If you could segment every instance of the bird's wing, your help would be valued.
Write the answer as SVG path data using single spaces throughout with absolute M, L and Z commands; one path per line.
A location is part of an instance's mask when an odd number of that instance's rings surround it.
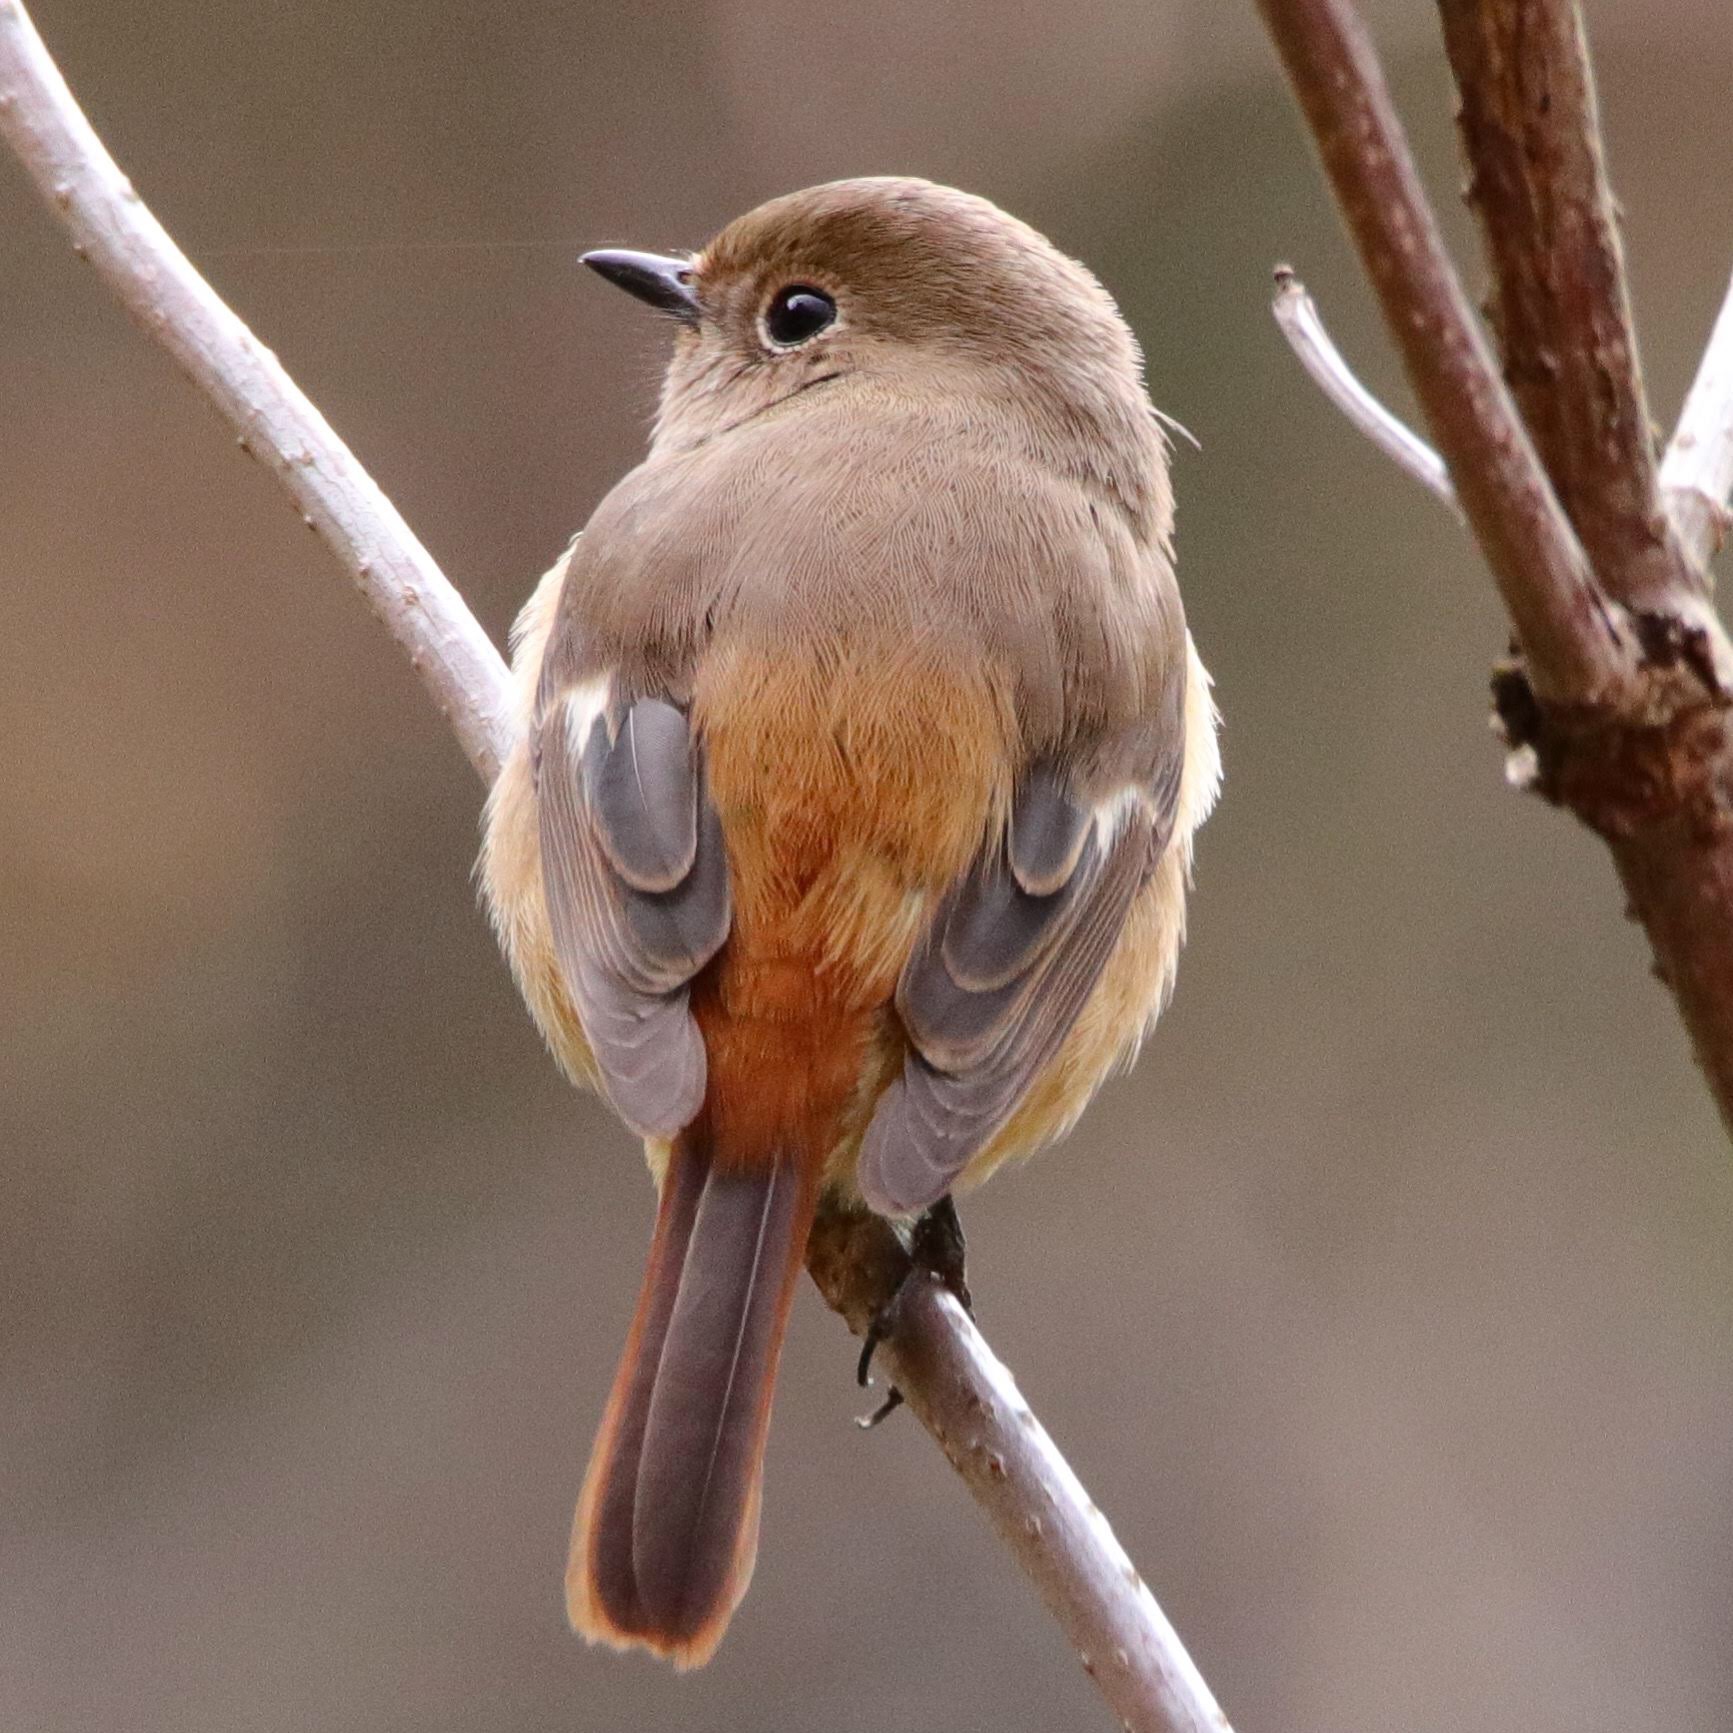
M 1183 728 L 1161 729 L 1134 782 L 1088 796 L 1056 761 L 1029 766 L 1015 788 L 1008 819 L 945 895 L 903 972 L 895 1001 L 910 1047 L 901 1074 L 879 1099 L 859 1156 L 856 1179 L 868 1204 L 883 1214 L 907 1214 L 933 1205 L 1008 1119 L 1075 1023 L 1113 950 L 1133 901 L 1171 838 L 1183 755 Z
M 537 708 L 533 749 L 544 882 L 557 957 L 608 1095 L 620 1116 L 642 1135 L 671 1138 L 697 1115 L 707 1079 L 704 1044 L 688 1008 L 689 983 L 723 944 L 731 921 L 729 881 L 720 822 L 707 794 L 702 751 L 681 708 L 664 695 L 622 699 L 601 681 L 545 689 Z

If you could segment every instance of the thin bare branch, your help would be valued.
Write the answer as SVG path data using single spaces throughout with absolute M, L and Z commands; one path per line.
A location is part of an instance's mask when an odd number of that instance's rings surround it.
M 1348 0 L 1258 0 L 1318 146 L 1324 168 L 1401 353 L 1409 380 L 1447 465 L 1463 511 L 1487 557 L 1524 652 L 1536 690 L 1545 697 L 1601 705 L 1625 688 L 1631 676 L 1631 650 L 1622 621 L 1602 596 L 1497 372 L 1445 250 L 1370 42 Z
M 24 162 L 53 210 L 146 332 L 169 350 L 255 453 L 264 458 L 404 649 L 484 780 L 491 781 L 513 743 L 507 667 L 464 603 L 358 461 L 270 354 L 206 284 L 139 200 L 88 124 L 18 1 L 0 0 L 0 133 Z M 1225 1718 L 1101 1516 L 971 1321 L 953 1304 L 915 1293 L 883 1353 L 912 1410 L 944 1449 L 1042 1594 L 1123 1725 L 1137 1733 L 1228 1733 Z M 826 1298 L 858 1334 L 896 1287 L 908 1261 L 894 1230 L 875 1218 L 846 1218 L 816 1234 L 808 1262 Z
M 1444 462 L 1437 453 L 1371 394 L 1349 367 L 1327 331 L 1312 297 L 1290 267 L 1278 264 L 1274 272 L 1276 290 L 1271 307 L 1276 323 L 1308 374 L 1349 422 L 1391 461 L 1445 504 L 1461 520 L 1462 512 Z
M 168 351 L 235 429 L 242 447 L 272 466 L 310 527 L 326 541 L 412 664 L 479 772 L 491 779 L 513 735 L 500 654 L 392 504 L 278 362 L 205 282 L 137 195 L 85 118 L 21 5 L 0 0 L 0 135 L 6 139 L 72 237 L 75 251 L 95 266 L 142 329 Z
M 1575 0 L 1438 0 L 1445 44 L 1460 94 L 1459 127 L 1470 170 L 1467 198 L 1481 225 L 1494 280 L 1489 307 L 1508 384 L 1551 481 L 1606 593 L 1628 606 L 1655 612 L 1705 590 L 1701 568 L 1673 537 L 1661 500 L 1615 208 L 1605 165 L 1595 88 L 1581 12 Z
M 1730 285 L 1660 469 L 1660 486 L 1680 539 L 1698 561 L 1705 563 L 1720 549 L 1730 523 L 1729 503 L 1733 498 L 1733 289 Z
M 954 1298 L 935 1281 L 901 1288 L 898 1332 L 882 1349 L 886 1372 L 943 1450 L 1045 1602 L 1125 1729 L 1231 1733 L 1227 1721 L 1177 1635 L 1102 1516 L 996 1356 Z M 876 1216 L 834 1214 L 816 1227 L 807 1263 L 820 1289 L 859 1335 L 898 1291 L 909 1263 L 896 1232 Z

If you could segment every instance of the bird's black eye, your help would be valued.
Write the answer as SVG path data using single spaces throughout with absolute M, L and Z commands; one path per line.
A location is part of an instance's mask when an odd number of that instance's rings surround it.
M 764 316 L 765 333 L 774 345 L 787 348 L 803 344 L 831 325 L 836 317 L 835 301 L 822 290 L 807 284 L 796 284 L 781 289 L 772 297 Z

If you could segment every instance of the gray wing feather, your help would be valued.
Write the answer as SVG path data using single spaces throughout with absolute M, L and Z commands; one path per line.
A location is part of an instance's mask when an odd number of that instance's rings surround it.
M 679 709 L 657 697 L 631 703 L 614 731 L 598 716 L 584 741 L 570 739 L 566 704 L 552 703 L 540 721 L 535 759 L 544 881 L 557 957 L 610 1100 L 624 1119 L 644 1136 L 671 1137 L 692 1120 L 702 1103 L 707 1073 L 703 1042 L 689 1011 L 689 984 L 725 941 L 732 916 L 721 824 L 705 794 L 701 753 Z
M 856 1179 L 869 1206 L 885 1214 L 912 1214 L 936 1202 L 1012 1114 L 1034 1080 L 1055 1056 L 1100 978 L 1131 906 L 1166 840 L 1162 814 L 1139 809 L 1104 848 L 1089 811 L 1070 797 L 1052 771 L 1038 767 L 1020 782 L 1004 836 L 992 839 L 969 872 L 944 900 L 900 980 L 896 1004 L 911 1046 L 902 1074 L 879 1099 L 861 1149 Z
M 1026 774 L 1018 790 L 1007 833 L 1007 857 L 1011 870 L 1021 888 L 1035 896 L 1052 895 L 1071 879 L 1091 829 L 1091 813 L 1072 797 L 1052 765 L 1038 765 Z
M 647 698 L 628 708 L 616 739 L 611 741 L 599 718 L 581 752 L 586 796 L 597 821 L 597 837 L 611 865 L 633 890 L 662 893 L 674 890 L 693 868 L 697 839 L 697 771 L 685 717 L 664 700 Z

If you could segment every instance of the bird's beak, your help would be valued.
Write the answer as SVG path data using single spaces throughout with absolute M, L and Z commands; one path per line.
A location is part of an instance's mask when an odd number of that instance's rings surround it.
M 586 252 L 580 261 L 626 292 L 688 325 L 698 324 L 699 308 L 692 286 L 693 270 L 688 260 L 622 249 L 609 249 Z

